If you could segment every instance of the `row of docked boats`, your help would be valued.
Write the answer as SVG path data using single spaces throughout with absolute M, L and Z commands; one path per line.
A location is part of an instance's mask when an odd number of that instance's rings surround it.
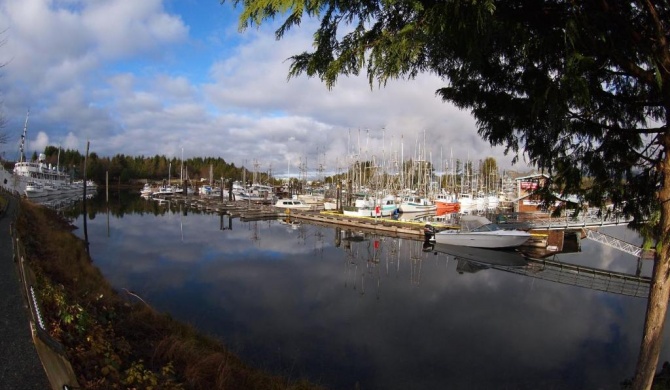
M 434 199 L 438 212 L 467 214 L 474 213 L 490 212 L 507 206 L 511 206 L 507 198 L 502 194 L 488 194 L 480 193 L 476 194 L 468 193 L 455 194 L 442 192 L 437 194 Z
M 523 244 L 530 239 L 531 235 L 526 231 L 509 229 L 505 229 L 483 217 L 471 215 L 461 215 L 460 220 L 460 228 L 436 231 L 429 222 L 424 231 L 427 242 L 432 242 L 440 244 L 476 248 L 501 249 L 515 248 Z M 342 214 L 346 216 L 365 217 L 394 217 L 400 214 L 425 214 L 441 215 L 437 203 L 423 197 L 412 195 L 399 198 L 393 195 L 387 195 L 378 199 L 371 196 L 359 195 L 350 206 L 342 206 Z M 327 201 L 322 195 L 316 194 L 298 195 L 278 199 L 271 203 L 277 209 L 288 213 L 292 210 L 313 210 L 328 209 L 333 210 L 337 208 L 336 203 Z M 257 201 L 275 198 L 271 187 L 256 185 L 253 190 L 249 188 L 242 188 L 236 183 L 233 187 L 226 190 L 235 194 L 235 200 L 243 201 L 255 195 Z M 202 196 L 220 196 L 222 190 L 218 189 L 212 190 L 208 185 L 202 185 L 197 192 Z M 160 190 L 148 184 L 143 188 L 142 193 L 148 195 L 160 193 Z M 182 193 L 174 190 L 169 193 Z M 453 212 L 460 210 L 454 207 Z
M 411 195 L 399 196 L 388 195 L 381 197 L 377 197 L 365 194 L 356 196 L 352 206 L 343 206 L 343 214 L 351 216 L 374 217 L 385 217 L 400 213 L 428 213 L 435 212 L 439 215 L 452 213 L 469 214 L 496 211 L 505 201 L 498 196 L 491 195 L 487 196 L 480 195 L 439 193 L 432 197 L 409 194 Z M 325 209 L 336 209 L 335 202 L 325 202 Z
M 426 241 L 444 245 L 475 248 L 498 249 L 512 249 L 521 246 L 531 238 L 531 234 L 527 231 L 516 229 L 506 229 L 482 216 L 470 215 L 461 215 L 459 229 L 446 229 L 438 231 L 428 222 L 424 230 Z M 437 206 L 423 197 L 405 197 L 398 203 L 394 196 L 388 195 L 377 201 L 367 198 L 356 199 L 353 206 L 344 206 L 342 212 L 345 216 L 368 217 L 391 217 L 399 213 L 408 213 L 423 214 L 436 212 Z M 281 199 L 276 202 L 275 207 L 283 209 L 314 209 L 309 204 L 302 201 L 298 196 L 291 199 Z M 406 211 L 400 211 L 404 205 Z
M 154 185 L 150 183 L 146 183 L 140 191 L 141 195 L 146 197 L 155 196 L 168 196 L 178 194 L 192 195 L 197 194 L 204 197 L 222 197 L 222 191 L 221 187 L 205 184 L 199 186 L 197 190 L 191 186 L 182 187 L 173 185 L 168 182 L 165 182 L 160 185 Z M 224 189 L 225 195 L 230 191 L 235 200 L 258 202 L 271 204 L 277 200 L 272 187 L 267 185 L 255 184 L 244 188 L 239 182 L 234 182 L 231 189 Z
M 180 187 L 174 185 L 168 184 L 156 185 L 156 186 L 146 183 L 140 191 L 140 195 L 144 197 L 150 197 L 154 196 L 158 197 L 163 196 L 171 196 L 177 194 L 183 194 L 185 190 Z M 186 193 L 190 195 L 195 193 L 191 187 L 186 187 Z

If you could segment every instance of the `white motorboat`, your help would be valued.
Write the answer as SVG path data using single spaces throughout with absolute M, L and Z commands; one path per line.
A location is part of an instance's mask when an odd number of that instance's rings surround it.
M 38 182 L 37 182 L 32 181 L 27 183 L 24 191 L 25 195 L 29 198 L 35 198 L 44 196 L 48 195 L 43 185 Z
M 177 189 L 173 186 L 168 184 L 164 184 L 164 185 L 159 186 L 157 190 L 153 192 L 153 195 L 164 196 L 171 196 L 177 193 Z
M 462 216 L 460 229 L 456 230 L 446 230 L 435 233 L 434 238 L 435 242 L 442 244 L 456 245 L 481 248 L 515 248 L 525 243 L 531 236 L 529 232 L 518 230 L 505 230 L 496 224 L 483 217 L 475 216 Z
M 312 205 L 305 203 L 298 199 L 279 199 L 274 206 L 279 209 L 293 209 L 308 210 L 312 208 Z

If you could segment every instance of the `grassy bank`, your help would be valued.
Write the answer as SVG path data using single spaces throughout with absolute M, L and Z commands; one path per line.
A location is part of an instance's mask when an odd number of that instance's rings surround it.
M 22 201 L 17 223 L 18 234 L 25 247 L 28 264 L 36 274 L 38 299 L 49 334 L 63 345 L 68 359 L 76 372 L 81 388 L 90 389 L 314 389 L 321 388 L 300 379 L 281 377 L 262 372 L 247 365 L 229 351 L 217 340 L 198 333 L 195 329 L 154 310 L 137 297 L 128 293 L 114 291 L 91 261 L 81 240 L 71 233 L 72 227 L 51 210 Z

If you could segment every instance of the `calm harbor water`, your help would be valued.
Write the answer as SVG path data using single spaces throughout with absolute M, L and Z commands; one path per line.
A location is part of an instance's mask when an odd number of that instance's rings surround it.
M 242 222 L 172 204 L 160 204 L 128 193 L 113 193 L 107 206 L 103 195 L 88 202 L 87 222 L 91 253 L 95 263 L 117 291 L 131 290 L 158 309 L 219 339 L 254 366 L 294 378 L 304 377 L 333 389 L 539 389 L 614 389 L 633 375 L 643 326 L 646 300 L 509 273 L 505 268 L 465 262 L 448 253 L 424 249 L 422 242 L 375 235 L 363 235 L 330 227 L 308 224 L 290 225 L 277 221 Z M 588 240 L 581 240 L 581 252 L 555 256 L 559 261 L 632 274 L 636 272 L 637 258 Z M 621 226 L 601 231 L 638 244 L 637 235 Z M 660 361 L 670 360 L 667 331 Z M 642 276 L 651 274 L 651 262 L 642 265 Z M 73 224 L 83 227 L 82 215 L 75 216 Z

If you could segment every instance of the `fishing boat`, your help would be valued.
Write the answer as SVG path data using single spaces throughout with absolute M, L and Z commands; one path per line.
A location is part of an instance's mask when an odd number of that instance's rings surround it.
M 458 197 L 459 208 L 461 213 L 466 214 L 470 213 L 474 208 L 474 203 L 473 199 L 472 194 L 466 193 L 461 193 Z
M 434 233 L 433 238 L 436 243 L 481 248 L 516 248 L 528 241 L 531 236 L 529 232 L 518 230 L 505 230 L 496 224 L 483 217 L 477 216 L 462 216 L 459 230 L 445 230 Z
M 344 206 L 342 211 L 344 216 L 367 217 L 388 217 L 393 215 L 398 208 L 394 195 L 388 195 L 385 197 L 378 200 L 374 198 L 364 197 L 360 197 L 354 201 L 354 206 Z
M 248 202 L 267 203 L 272 204 L 276 198 L 273 193 L 273 189 L 271 186 L 254 183 L 252 185 L 242 189 L 242 192 L 234 187 L 234 192 L 235 200 L 250 201 Z M 235 193 L 236 189 L 238 193 Z M 306 204 L 303 201 L 302 204 Z
M 437 206 L 430 200 L 426 198 L 418 196 L 406 196 L 402 198 L 399 206 L 400 212 L 405 213 L 428 212 L 437 210 Z
M 434 202 L 436 206 L 436 210 L 438 214 L 453 213 L 458 213 L 460 210 L 460 204 L 457 199 L 455 195 L 446 193 L 440 193 L 435 196 Z

